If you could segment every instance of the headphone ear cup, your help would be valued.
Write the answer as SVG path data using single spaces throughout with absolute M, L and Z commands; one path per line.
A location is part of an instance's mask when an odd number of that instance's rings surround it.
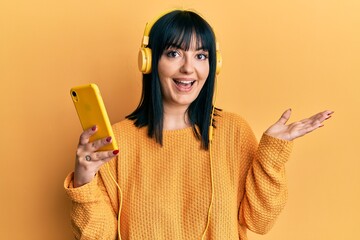
M 152 59 L 152 53 L 150 48 L 141 48 L 138 55 L 138 65 L 139 69 L 143 74 L 147 74 L 151 73 Z
M 222 56 L 220 51 L 216 51 L 216 74 L 219 74 L 222 67 Z

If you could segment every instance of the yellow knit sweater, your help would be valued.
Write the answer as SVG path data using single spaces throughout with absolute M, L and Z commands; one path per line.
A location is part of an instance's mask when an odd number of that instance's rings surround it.
M 119 156 L 108 163 L 111 172 L 117 180 L 123 192 L 123 202 L 120 221 L 122 239 L 144 240 L 148 239 L 165 240 L 200 240 L 206 225 L 208 210 L 211 199 L 211 181 L 209 151 L 200 149 L 200 142 L 194 135 L 191 128 L 179 130 L 163 131 L 163 147 L 156 143 L 154 139 L 147 137 L 147 128 L 136 128 L 129 119 L 113 125 L 115 135 L 120 151 Z M 284 165 L 290 154 L 292 142 L 286 141 L 263 135 L 258 146 L 253 133 L 248 125 L 240 116 L 220 111 L 221 116 L 217 116 L 212 147 L 212 160 L 214 192 L 214 198 L 209 227 L 205 239 L 236 239 L 247 240 L 246 228 L 262 235 L 269 231 L 286 202 L 287 195 Z M 92 182 L 78 188 L 72 188 L 73 174 L 69 174 L 64 183 L 65 189 L 73 204 L 71 217 L 73 229 L 76 239 L 117 239 L 117 215 L 119 208 L 119 192 L 110 177 L 107 168 L 103 167 Z

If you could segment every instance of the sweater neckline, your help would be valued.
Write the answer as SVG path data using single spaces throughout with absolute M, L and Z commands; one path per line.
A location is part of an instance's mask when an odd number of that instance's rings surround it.
M 191 126 L 184 128 L 180 129 L 170 130 L 163 130 L 163 134 L 166 135 L 173 135 L 182 134 L 186 134 L 190 132 L 192 132 L 192 126 Z

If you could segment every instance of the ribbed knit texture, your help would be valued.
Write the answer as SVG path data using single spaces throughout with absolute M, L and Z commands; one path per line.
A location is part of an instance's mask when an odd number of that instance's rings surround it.
M 121 231 L 122 239 L 144 240 L 148 239 L 165 240 L 173 239 L 200 240 L 206 225 L 208 208 L 211 200 L 211 184 L 209 151 L 202 150 L 200 142 L 194 135 L 191 128 L 179 130 L 164 131 L 163 147 L 147 136 L 146 128 L 136 128 L 131 120 L 125 120 L 113 126 L 120 151 L 119 156 L 108 163 L 111 172 L 118 181 L 123 193 L 123 206 L 121 212 Z M 205 239 L 237 239 L 246 240 L 246 230 L 249 229 L 260 234 L 268 232 L 285 204 L 287 196 L 285 172 L 284 165 L 290 154 L 292 142 L 286 141 L 263 135 L 258 146 L 253 133 L 248 125 L 241 117 L 231 113 L 221 112 L 216 118 L 216 127 L 212 144 L 213 174 L 215 193 L 209 228 Z M 117 215 L 119 204 L 119 192 L 109 176 L 107 168 L 103 167 L 92 182 L 78 188 L 72 188 L 72 173 L 65 179 L 64 186 L 73 203 L 71 218 L 76 239 L 117 239 Z

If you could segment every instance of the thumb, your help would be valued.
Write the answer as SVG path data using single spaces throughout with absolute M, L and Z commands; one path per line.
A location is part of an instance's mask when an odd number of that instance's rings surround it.
M 281 116 L 277 123 L 281 123 L 281 124 L 285 125 L 289 119 L 291 115 L 291 110 L 292 112 L 291 108 L 287 110 L 281 115 Z

